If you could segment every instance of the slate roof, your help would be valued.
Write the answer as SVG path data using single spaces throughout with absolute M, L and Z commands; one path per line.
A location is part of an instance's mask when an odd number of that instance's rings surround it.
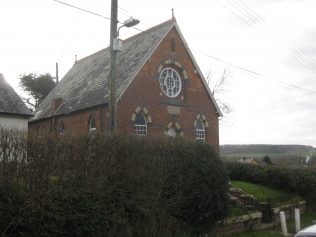
M 56 110 L 54 115 L 66 114 L 83 109 L 103 104 L 108 103 L 109 96 L 108 92 L 110 68 L 110 56 L 109 47 L 76 62 L 64 77 L 41 103 L 37 109 L 32 120 L 44 119 L 53 115 L 50 110 L 52 98 L 63 98 L 63 104 Z M 117 64 L 117 99 L 119 99 L 158 46 L 163 39 L 174 26 L 179 30 L 175 20 L 171 19 L 147 30 L 131 37 L 123 41 L 123 51 L 118 53 Z M 214 101 L 211 95 L 211 99 Z M 217 106 L 215 101 L 215 106 Z
M 0 76 L 0 114 L 12 115 L 26 117 L 31 117 L 32 115 L 31 111 L 29 110 L 22 100 L 15 91 L 10 85 L 11 84 L 7 83 L 3 75 L 1 73 Z

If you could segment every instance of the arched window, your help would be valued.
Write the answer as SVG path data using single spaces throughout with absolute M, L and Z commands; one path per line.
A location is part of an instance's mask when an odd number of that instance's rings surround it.
M 59 135 L 64 135 L 65 133 L 65 128 L 63 122 L 60 122 L 58 131 Z
M 137 135 L 147 135 L 148 131 L 148 123 L 149 125 L 152 121 L 152 119 L 147 108 L 145 106 L 141 105 L 139 106 L 137 106 L 134 110 L 131 117 L 131 121 L 133 121 L 135 131 Z
M 196 122 L 195 130 L 196 132 L 196 140 L 203 141 L 204 143 L 205 139 L 205 127 L 203 121 L 201 119 L 197 119 Z
M 143 113 L 141 112 L 140 112 L 136 114 L 136 117 L 134 123 L 135 131 L 137 135 L 143 135 L 143 136 L 147 135 L 147 122 L 145 117 Z
M 89 119 L 89 124 L 88 122 L 89 128 L 89 134 L 94 135 L 95 135 L 96 131 L 96 123 L 93 115 L 91 115 Z
M 170 128 L 169 128 L 166 134 L 166 135 L 174 138 L 178 135 L 177 134 L 176 130 L 172 127 Z
M 174 121 L 170 121 L 172 122 L 169 122 L 164 132 L 165 135 L 169 136 L 174 138 L 178 136 L 182 136 L 183 138 L 184 134 L 178 122 Z

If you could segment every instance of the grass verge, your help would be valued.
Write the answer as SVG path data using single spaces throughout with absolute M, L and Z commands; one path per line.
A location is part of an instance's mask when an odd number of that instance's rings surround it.
M 289 196 L 289 194 L 283 191 L 277 190 L 261 185 L 245 182 L 244 181 L 232 180 L 231 182 L 233 186 L 234 186 L 241 189 L 245 192 L 256 197 L 257 198 L 268 198 L 266 197 L 273 199 L 280 198 L 284 198 Z
M 283 237 L 281 230 L 281 229 L 280 225 L 276 230 L 268 231 L 249 231 L 242 233 L 231 236 L 233 237 Z M 313 220 L 316 220 L 316 212 L 310 211 L 309 211 L 301 215 L 301 229 L 302 229 L 310 225 L 311 225 Z M 289 220 L 291 221 L 287 221 L 288 233 L 295 233 L 295 224 L 294 220 Z

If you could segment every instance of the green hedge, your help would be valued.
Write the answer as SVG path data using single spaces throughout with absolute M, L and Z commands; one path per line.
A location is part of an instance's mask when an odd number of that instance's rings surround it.
M 23 146 L 27 147 L 27 153 L 11 156 L 1 157 L 0 168 L 0 230 L 3 236 L 147 236 L 174 236 L 187 232 L 200 233 L 208 229 L 211 224 L 224 217 L 228 210 L 228 203 L 226 195 L 228 178 L 223 164 L 209 145 L 182 139 L 130 137 L 126 136 L 104 137 L 91 138 L 87 137 L 66 137 L 58 138 L 29 136 L 26 143 L 23 138 L 16 139 L 16 147 Z
M 289 168 L 274 166 L 259 166 L 234 162 L 226 163 L 226 168 L 229 174 L 230 179 L 234 179 L 239 180 L 261 184 L 274 188 L 280 189 L 289 192 L 294 193 L 298 193 L 307 200 L 311 207 L 316 208 L 316 170 L 303 168 Z

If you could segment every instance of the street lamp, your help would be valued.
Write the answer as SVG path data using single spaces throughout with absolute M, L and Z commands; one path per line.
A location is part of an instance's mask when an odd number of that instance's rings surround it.
M 138 19 L 131 17 L 129 19 L 125 20 L 123 24 L 118 28 L 116 38 L 113 39 L 113 50 L 118 52 L 122 51 L 123 46 L 122 41 L 122 40 L 118 38 L 119 36 L 119 32 L 122 27 L 132 27 L 136 25 L 140 22 Z
M 111 16 L 110 39 L 110 71 L 109 100 L 109 134 L 112 135 L 116 133 L 117 129 L 117 109 L 116 92 L 117 68 L 116 64 L 118 51 L 121 51 L 122 47 L 122 42 L 117 38 L 118 36 L 117 24 L 118 22 L 117 18 L 118 0 L 111 0 Z M 131 27 L 137 25 L 140 21 L 132 17 L 122 23 L 124 24 L 118 29 L 125 27 Z
M 128 27 L 132 27 L 140 23 L 140 21 L 138 19 L 131 17 L 129 19 L 125 20 L 122 26 L 121 27 L 120 26 L 118 30 L 119 32 L 120 28 L 125 27 L 123 26 Z

